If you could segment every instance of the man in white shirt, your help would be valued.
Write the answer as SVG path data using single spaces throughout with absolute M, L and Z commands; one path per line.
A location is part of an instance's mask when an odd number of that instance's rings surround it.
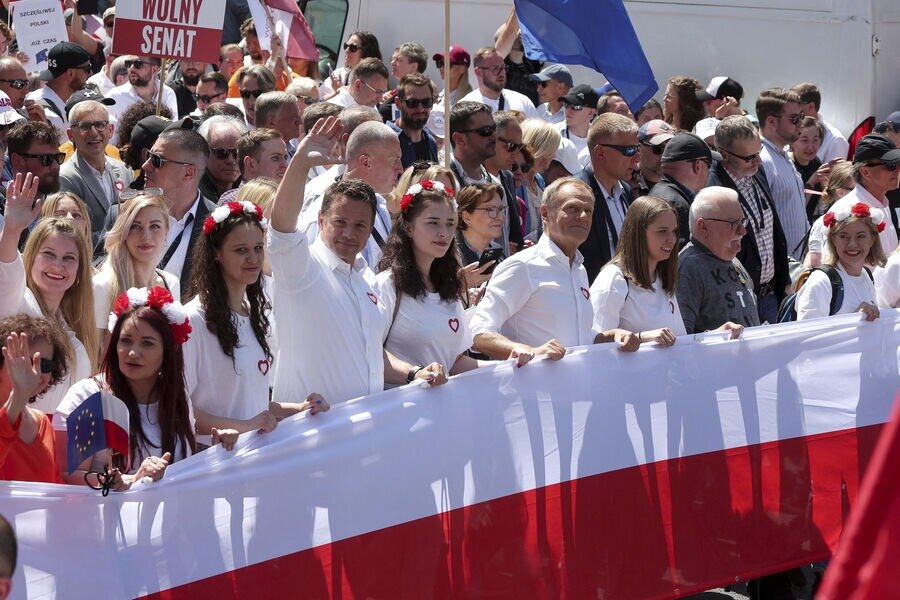
M 156 57 L 148 57 L 128 56 L 125 61 L 128 78 L 127 82 L 110 90 L 107 96 L 117 101 L 110 113 L 118 119 L 133 105 L 143 101 L 156 102 L 158 94 L 160 59 Z M 163 85 L 162 102 L 171 112 L 173 118 L 177 118 L 178 112 L 176 95 L 170 86 Z
M 576 178 L 561 178 L 545 188 L 541 206 L 543 233 L 537 244 L 514 255 L 497 266 L 470 324 L 474 337 L 473 348 L 493 358 L 517 357 L 520 366 L 538 355 L 545 355 L 552 360 L 560 360 L 568 347 L 613 341 L 620 343 L 620 350 L 635 351 L 639 345 L 638 335 L 617 328 L 606 332 L 594 331 L 588 279 L 578 247 L 588 237 L 595 199 L 590 188 Z
M 65 110 L 65 103 L 73 93 L 81 89 L 91 74 L 90 56 L 84 48 L 72 42 L 61 42 L 52 47 L 48 55 L 48 68 L 40 72 L 40 79 L 46 82 L 43 88 L 31 92 L 25 96 L 26 100 L 32 100 L 44 106 L 47 121 L 56 128 L 60 135 L 62 144 L 68 140 L 67 134 L 68 122 Z
M 383 96 L 387 93 L 389 72 L 387 68 L 382 61 L 376 58 L 367 58 L 361 60 L 350 73 L 348 85 L 341 88 L 336 95 L 325 101 L 345 107 L 358 104 L 360 105 L 376 107 L 381 101 Z
M 574 84 L 570 71 L 564 65 L 556 64 L 548 64 L 539 73 L 529 75 L 528 78 L 538 82 L 537 94 L 542 103 L 537 108 L 538 117 L 552 124 L 561 123 L 566 120 L 565 106 L 562 97 L 569 93 Z
M 382 345 L 392 317 L 381 300 L 374 274 L 359 253 L 368 240 L 376 216 L 375 193 L 369 185 L 359 180 L 343 179 L 326 192 L 318 217 L 319 237 L 312 243 L 297 223 L 307 173 L 312 166 L 338 162 L 336 147 L 343 128 L 334 116 L 318 122 L 300 142 L 275 197 L 267 243 L 274 276 L 273 303 L 279 323 L 279 355 L 275 368 L 273 400 L 279 402 L 305 396 L 314 391 L 323 394 L 331 404 L 382 391 L 385 383 L 405 383 L 417 379 L 436 385 L 446 381 L 445 369 L 437 362 L 424 367 L 401 361 L 384 350 Z
M 847 160 L 849 151 L 849 143 L 845 136 L 835 127 L 824 120 L 819 112 L 821 104 L 821 94 L 816 83 L 807 82 L 795 85 L 791 90 L 798 94 L 800 108 L 806 116 L 815 116 L 822 126 L 824 133 L 817 155 L 822 162 L 826 163 L 834 159 Z
M 579 85 L 572 89 L 570 93 L 559 98 L 565 106 L 565 122 L 554 125 L 562 137 L 572 141 L 579 154 L 587 148 L 587 136 L 589 127 L 597 112 L 596 108 L 599 97 L 590 85 Z
M 474 56 L 474 70 L 478 83 L 478 88 L 463 97 L 460 101 L 473 101 L 483 103 L 490 107 L 492 111 L 503 110 L 517 110 L 525 114 L 526 118 L 538 118 L 538 114 L 532 101 L 526 96 L 518 92 L 504 88 L 506 81 L 506 68 L 503 59 L 492 46 L 480 49 Z

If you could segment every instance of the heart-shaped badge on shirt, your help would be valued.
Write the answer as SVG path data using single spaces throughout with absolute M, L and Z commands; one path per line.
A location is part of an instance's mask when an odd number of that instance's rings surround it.
M 259 360 L 257 364 L 259 370 L 263 375 L 267 375 L 270 367 L 270 364 L 268 360 Z
M 590 294 L 589 290 L 583 287 L 580 288 L 582 293 L 587 300 L 590 300 Z
M 450 328 L 454 333 L 458 332 L 459 328 L 459 320 L 456 318 L 452 318 L 448 320 L 448 324 Z
M 366 293 L 369 299 L 370 299 L 373 304 L 377 306 L 378 302 L 378 298 L 374 292 L 370 291 Z

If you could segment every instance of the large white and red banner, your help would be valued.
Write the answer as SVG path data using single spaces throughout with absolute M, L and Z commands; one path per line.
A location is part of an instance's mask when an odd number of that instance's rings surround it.
M 295 416 L 268 434 L 245 434 L 233 453 L 216 448 L 171 466 L 163 481 L 106 498 L 87 488 L 15 483 L 0 483 L 0 512 L 14 524 L 21 544 L 13 594 L 30 598 L 517 598 L 657 598 L 678 596 L 827 557 L 834 548 L 857 494 L 860 477 L 897 392 L 900 313 L 893 309 L 874 322 L 861 322 L 858 315 L 747 330 L 742 340 L 727 340 L 716 334 L 681 339 L 672 349 L 649 347 L 628 355 L 609 345 L 574 350 L 559 362 L 539 361 L 518 369 L 507 363 L 465 374 L 434 390 L 410 386 L 345 403 L 315 417 Z
M 117 4 L 113 51 L 117 54 L 128 54 L 181 59 L 208 62 L 218 62 L 226 4 L 221 0 L 131 0 Z

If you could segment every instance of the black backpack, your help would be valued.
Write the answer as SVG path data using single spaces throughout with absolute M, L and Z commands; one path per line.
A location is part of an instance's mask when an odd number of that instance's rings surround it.
M 785 297 L 779 308 L 777 319 L 778 323 L 797 321 L 796 304 L 797 294 L 812 272 L 818 270 L 822 271 L 828 276 L 832 289 L 829 315 L 834 315 L 841 309 L 844 297 L 844 291 L 843 282 L 840 275 L 835 267 L 823 264 L 818 267 L 805 270 L 798 278 L 795 292 Z M 870 270 L 864 266 L 864 270 L 871 279 L 873 278 Z

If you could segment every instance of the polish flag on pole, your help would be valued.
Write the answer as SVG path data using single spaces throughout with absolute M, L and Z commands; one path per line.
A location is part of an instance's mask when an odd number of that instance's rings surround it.
M 300 58 L 309 60 L 318 61 L 319 55 L 314 36 L 303 14 L 295 0 L 251 0 L 249 4 L 259 36 L 262 49 L 272 50 L 264 46 L 269 42 L 272 30 L 279 35 L 285 44 L 287 57 Z M 257 18 L 257 7 L 266 15 L 265 21 Z M 263 30 L 269 30 L 269 35 L 265 35 Z

